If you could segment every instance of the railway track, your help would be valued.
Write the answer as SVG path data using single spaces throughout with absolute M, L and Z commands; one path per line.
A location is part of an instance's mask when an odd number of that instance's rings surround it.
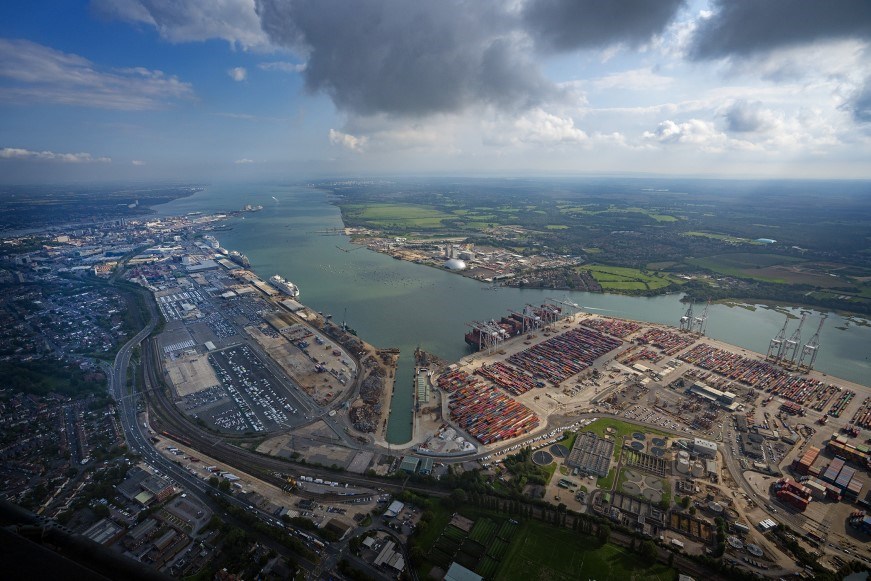
M 169 399 L 163 383 L 156 375 L 155 370 L 160 368 L 152 341 L 147 341 L 143 343 L 144 387 L 143 392 L 151 411 L 149 416 L 157 433 L 165 431 L 182 435 L 190 441 L 190 447 L 240 471 L 275 485 L 286 487 L 287 483 L 273 474 L 277 472 L 297 478 L 304 472 L 308 475 L 324 476 L 328 479 L 335 478 L 337 473 L 319 468 L 300 464 L 281 458 L 266 456 L 231 445 L 189 421 Z M 448 496 L 448 492 L 438 488 L 412 484 L 401 484 L 394 480 L 341 473 L 341 479 L 349 484 L 397 491 L 405 489 L 440 497 Z M 311 493 L 311 497 L 325 501 L 349 502 L 355 497 L 334 495 L 319 495 Z

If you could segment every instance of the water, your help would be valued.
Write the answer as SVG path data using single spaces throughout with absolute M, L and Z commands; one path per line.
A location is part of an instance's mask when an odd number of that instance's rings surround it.
M 386 439 L 394 443 L 405 443 L 411 436 L 413 353 L 416 346 L 452 362 L 469 352 L 463 340 L 467 321 L 500 318 L 510 309 L 517 310 L 527 303 L 539 304 L 547 298 L 569 299 L 598 313 L 651 322 L 675 324 L 686 309 L 676 295 L 646 298 L 559 291 L 499 288 L 496 292 L 473 280 L 437 269 L 405 262 L 361 248 L 348 253 L 336 248 L 355 249 L 343 235 L 324 235 L 317 232 L 342 227 L 339 211 L 322 192 L 297 186 L 211 186 L 202 192 L 158 207 L 159 215 L 173 215 L 195 211 L 209 212 L 239 210 L 247 203 L 264 205 L 264 210 L 227 221 L 232 230 L 215 233 L 223 247 L 247 254 L 253 270 L 264 279 L 278 273 L 300 286 L 302 302 L 315 310 L 330 314 L 340 322 L 347 311 L 347 322 L 366 341 L 378 347 L 399 347 L 401 352 Z M 818 370 L 868 386 L 871 367 L 871 327 L 860 326 L 840 316 L 830 315 L 821 334 L 821 347 L 816 364 Z M 782 327 L 785 315 L 772 310 L 711 305 L 707 328 L 711 337 L 758 352 L 766 352 L 769 341 Z M 813 313 L 804 326 L 803 338 L 806 342 L 816 329 L 819 313 Z M 797 322 L 791 321 L 788 332 L 793 332 Z

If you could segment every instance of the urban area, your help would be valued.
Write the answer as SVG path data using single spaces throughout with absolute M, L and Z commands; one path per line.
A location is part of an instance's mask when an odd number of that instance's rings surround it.
M 413 386 L 395 382 L 396 351 L 373 347 L 334 317 L 308 308 L 292 273 L 254 273 L 243 253 L 220 246 L 222 215 L 192 214 L 173 218 L 119 219 L 3 238 L 0 282 L 12 291 L 0 296 L 0 365 L 6 379 L 0 391 L 0 471 L 5 499 L 67 555 L 100 547 L 97 567 L 129 567 L 133 576 L 139 562 L 169 576 L 224 579 L 343 578 L 352 579 L 518 579 L 542 572 L 569 579 L 582 569 L 571 558 L 577 544 L 637 554 L 646 578 L 832 577 L 850 563 L 871 564 L 871 389 L 814 370 L 825 318 L 787 319 L 763 355 L 708 338 L 706 304 L 691 304 L 673 327 L 591 314 L 565 298 L 518 306 L 499 320 L 470 322 L 464 339 L 473 353 L 452 363 L 418 351 Z M 498 280 L 501 268 L 523 258 L 485 248 L 474 251 L 441 241 L 427 259 L 457 270 L 475 259 L 481 280 Z M 385 440 L 392 391 L 414 389 L 413 439 L 399 446 Z M 570 266 L 570 258 L 542 255 L 538 268 Z

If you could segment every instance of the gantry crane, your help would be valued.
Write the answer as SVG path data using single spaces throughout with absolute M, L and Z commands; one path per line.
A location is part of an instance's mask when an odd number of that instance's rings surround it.
M 770 340 L 769 346 L 766 358 L 773 359 L 777 359 L 781 356 L 785 343 L 786 330 L 790 318 L 787 315 L 783 326 L 775 337 Z
M 819 345 L 819 338 L 820 332 L 827 317 L 827 315 L 822 315 L 818 328 L 808 343 L 803 346 L 798 363 L 799 367 L 805 366 L 805 357 L 810 358 L 805 367 L 809 370 L 813 368 L 818 353 Z
M 690 332 L 692 331 L 693 321 L 694 321 L 693 314 L 693 302 L 691 301 L 686 312 L 680 319 L 680 325 L 679 327 L 681 331 Z
M 799 348 L 801 341 L 801 330 L 808 314 L 804 313 L 803 312 L 799 325 L 791 337 L 785 341 L 783 351 L 780 360 L 786 362 L 786 361 L 794 363 L 796 357 L 799 353 Z
M 704 310 L 701 316 L 692 318 L 692 330 L 700 335 L 704 335 L 705 331 L 708 314 L 710 303 L 710 299 L 707 300 Z

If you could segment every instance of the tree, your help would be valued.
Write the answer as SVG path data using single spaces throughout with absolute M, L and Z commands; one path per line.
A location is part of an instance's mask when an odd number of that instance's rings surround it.
M 468 496 L 465 490 L 458 488 L 451 491 L 450 497 L 454 504 L 458 506 L 464 504 L 468 502 Z
M 602 545 L 606 544 L 610 540 L 611 529 L 609 525 L 605 524 L 601 524 L 598 528 L 597 534 L 597 538 Z
M 691 500 L 689 496 L 684 496 L 681 500 L 681 504 L 684 509 L 688 508 L 690 504 L 690 500 Z
M 655 561 L 658 555 L 658 550 L 656 545 L 653 541 L 648 539 L 642 542 L 639 548 L 639 554 L 647 560 L 653 562 L 651 561 Z
M 224 492 L 229 492 L 230 490 L 230 483 L 227 479 L 222 479 L 218 484 L 219 491 L 220 490 Z

